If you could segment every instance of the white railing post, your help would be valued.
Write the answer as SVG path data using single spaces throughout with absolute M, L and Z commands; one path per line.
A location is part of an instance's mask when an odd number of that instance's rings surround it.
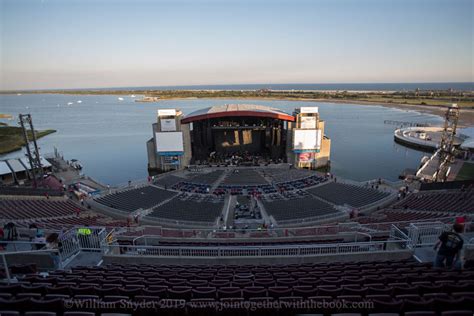
M 6 258 L 4 254 L 2 254 L 2 259 L 5 271 L 5 275 L 7 279 L 7 281 L 10 285 L 11 281 L 11 278 L 7 262 Z

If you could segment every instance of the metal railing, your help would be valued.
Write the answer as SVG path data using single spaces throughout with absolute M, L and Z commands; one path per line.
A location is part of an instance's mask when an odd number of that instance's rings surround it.
M 407 243 L 407 247 L 412 248 L 413 248 L 412 242 L 405 232 L 403 232 L 400 228 L 395 225 L 391 225 L 390 232 L 390 239 L 393 240 L 401 240 L 408 241 Z
M 60 253 L 60 257 L 62 265 L 65 266 L 80 252 L 80 248 L 79 243 L 77 237 L 77 229 L 72 228 L 59 236 L 59 241 L 61 244 L 62 251 Z
M 412 247 L 417 247 L 430 246 L 434 245 L 437 241 L 442 232 L 449 230 L 449 225 L 439 221 L 434 222 L 416 223 L 411 223 L 407 228 L 408 232 L 408 236 L 410 240 Z
M 307 222 L 312 223 L 310 222 L 320 221 L 328 219 L 335 219 L 335 220 L 342 217 L 346 217 L 350 216 L 346 213 L 342 211 L 336 211 L 338 212 L 327 214 L 310 217 L 301 218 L 284 220 L 277 221 L 277 223 L 281 225 L 300 224 Z
M 432 223 L 433 219 L 418 220 L 391 222 L 385 222 L 361 224 L 357 222 L 347 222 L 336 224 L 318 225 L 302 227 L 286 227 L 282 228 L 276 227 L 264 229 L 230 229 L 206 228 L 192 228 L 188 229 L 170 228 L 166 228 L 159 226 L 145 225 L 137 227 L 129 227 L 121 232 L 116 230 L 116 237 L 124 236 L 137 237 L 143 236 L 161 238 L 165 236 L 173 238 L 196 238 L 219 239 L 218 234 L 223 233 L 224 238 L 251 238 L 252 233 L 261 233 L 267 232 L 268 236 L 262 234 L 252 238 L 257 239 L 261 239 L 267 237 L 285 237 L 289 238 L 300 237 L 306 237 L 337 234 L 343 232 L 367 232 L 371 233 L 380 232 L 390 232 L 392 224 L 402 228 L 407 227 L 413 223 Z M 449 222 L 454 221 L 455 217 L 445 217 L 443 218 L 438 218 L 437 221 L 444 222 Z M 148 232 L 148 228 L 153 229 L 152 233 Z M 229 233 L 232 233 L 232 237 L 229 237 Z
M 394 240 L 363 242 L 343 243 L 303 245 L 281 245 L 259 246 L 234 246 L 212 247 L 207 246 L 199 247 L 158 246 L 135 246 L 108 244 L 102 246 L 108 248 L 107 253 L 111 255 L 120 256 L 132 255 L 140 256 L 176 257 L 181 258 L 185 257 L 194 258 L 200 257 L 217 258 L 248 257 L 273 257 L 312 256 L 332 254 L 350 254 L 370 252 L 384 252 L 399 249 L 406 249 L 410 240 Z
M 13 241 L 5 241 L 7 251 L 0 252 L 7 279 L 10 280 L 10 275 L 8 266 L 6 256 L 11 255 L 34 253 L 42 253 L 46 252 L 58 254 L 58 261 L 55 268 L 64 268 L 79 254 L 81 250 L 96 251 L 102 251 L 107 248 L 102 247 L 110 239 L 110 235 L 104 227 L 83 227 L 79 226 L 71 229 L 65 232 L 59 232 L 58 245 L 58 249 L 45 249 L 47 242 Z M 83 235 L 79 233 L 79 228 L 86 228 L 90 230 L 90 234 Z

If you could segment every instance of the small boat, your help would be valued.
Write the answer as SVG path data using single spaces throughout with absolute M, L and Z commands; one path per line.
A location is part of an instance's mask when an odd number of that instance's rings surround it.
M 123 101 L 125 99 L 121 97 L 118 97 L 118 98 L 119 101 Z
M 82 103 L 82 100 L 78 100 L 77 103 L 80 103 L 78 104 Z
M 67 105 L 72 105 L 74 103 L 72 102 L 68 102 Z
M 136 96 L 132 94 L 130 97 L 133 98 L 137 97 Z

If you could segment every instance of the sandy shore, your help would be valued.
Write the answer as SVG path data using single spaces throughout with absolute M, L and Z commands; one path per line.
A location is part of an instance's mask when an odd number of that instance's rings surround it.
M 381 106 L 403 110 L 407 110 L 416 111 L 422 113 L 432 114 L 444 118 L 447 108 L 445 107 L 434 106 L 416 105 L 401 104 L 391 103 L 381 103 L 358 101 L 348 101 L 326 100 L 318 100 L 319 102 L 336 103 L 344 103 L 348 104 L 352 103 L 354 104 L 369 105 L 374 105 Z M 467 127 L 474 126 L 474 109 L 460 109 L 460 115 L 458 125 L 460 127 Z
M 438 106 L 401 104 L 395 103 L 389 103 L 375 102 L 352 100 L 317 99 L 308 99 L 302 98 L 298 99 L 294 98 L 267 98 L 263 97 L 259 98 L 254 97 L 246 98 L 242 98 L 234 97 L 235 100 L 260 100 L 283 101 L 297 101 L 316 102 L 353 104 L 375 106 L 380 106 L 410 111 L 408 110 L 415 111 L 422 113 L 432 114 L 444 118 L 447 108 Z M 469 127 L 474 126 L 474 109 L 461 109 L 459 120 L 458 127 Z M 193 97 L 188 98 L 174 98 L 162 99 L 156 102 L 171 100 L 194 100 L 199 98 Z M 226 97 L 218 97 L 214 98 L 202 98 L 202 100 L 207 99 L 230 99 Z
M 297 98 L 283 98 L 261 97 L 257 97 L 213 97 L 200 98 L 196 97 L 178 98 L 165 98 L 158 101 L 139 101 L 137 98 L 136 102 L 145 103 L 153 103 L 170 100 L 194 100 L 199 99 L 203 100 L 208 99 L 223 99 L 246 100 L 258 100 L 281 101 L 299 101 L 314 102 L 335 103 L 354 104 L 374 106 L 381 106 L 403 110 L 407 110 L 436 115 L 443 118 L 447 108 L 435 105 L 416 105 L 397 103 L 363 101 L 346 99 L 347 100 L 325 99 Z M 461 109 L 461 112 L 458 125 L 460 127 L 470 127 L 474 126 L 474 109 Z M 82 94 L 67 93 L 71 95 L 86 95 L 97 96 L 97 94 L 80 93 Z M 99 95 L 113 95 L 124 96 L 121 93 L 108 93 Z M 52 94 L 62 94 L 60 93 L 49 93 Z M 143 95 L 137 95 L 138 97 Z

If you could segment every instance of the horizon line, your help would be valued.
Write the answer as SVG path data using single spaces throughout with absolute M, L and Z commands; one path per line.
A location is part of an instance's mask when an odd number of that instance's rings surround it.
M 168 85 L 164 85 L 122 86 L 110 86 L 74 88 L 39 88 L 33 89 L 29 88 L 23 89 L 0 89 L 0 92 L 20 92 L 43 91 L 54 91 L 89 90 L 119 89 L 126 89 L 135 90 L 133 89 L 158 88 L 183 87 L 221 86 L 244 86 L 267 85 L 269 86 L 274 85 L 364 85 L 368 84 L 379 85 L 385 85 L 389 84 L 393 85 L 400 84 L 474 84 L 474 81 L 428 81 L 426 82 L 340 82 L 336 83 L 332 82 L 322 83 L 314 83 L 310 82 L 300 83 L 291 82 L 287 83 L 243 83 L 221 84 L 190 84 Z

